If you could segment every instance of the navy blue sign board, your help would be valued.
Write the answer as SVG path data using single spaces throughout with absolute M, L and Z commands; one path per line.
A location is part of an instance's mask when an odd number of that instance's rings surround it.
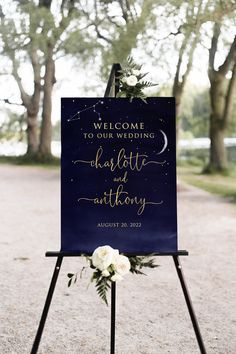
M 146 103 L 139 99 L 135 99 L 131 102 L 125 98 L 62 98 L 61 105 L 62 110 L 61 129 L 62 148 L 61 169 L 61 250 L 90 254 L 99 246 L 108 245 L 126 254 L 143 254 L 173 252 L 177 252 L 177 218 L 176 195 L 176 140 L 175 117 L 175 103 L 174 98 L 148 98 Z

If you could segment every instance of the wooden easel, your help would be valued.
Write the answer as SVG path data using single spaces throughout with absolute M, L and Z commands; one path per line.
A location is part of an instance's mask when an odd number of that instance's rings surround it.
M 64 257 L 77 257 L 82 255 L 74 252 L 61 252 L 46 252 L 46 257 L 56 257 L 57 259 L 48 292 L 42 314 L 36 335 L 31 352 L 31 354 L 37 354 L 42 335 L 47 317 L 53 295 L 62 263 Z M 182 268 L 179 257 L 182 256 L 188 256 L 188 252 L 183 250 L 171 253 L 166 253 L 154 254 L 157 256 L 172 256 L 179 279 L 189 313 L 199 348 L 201 354 L 206 354 L 206 351 L 192 303 L 187 287 Z M 115 354 L 115 330 L 116 308 L 116 283 L 112 281 L 111 288 L 111 320 L 110 343 L 110 354 Z M 118 72 L 121 68 L 121 64 L 113 64 L 110 74 L 105 93 L 105 97 L 116 97 L 116 95 L 119 90 L 119 85 Z

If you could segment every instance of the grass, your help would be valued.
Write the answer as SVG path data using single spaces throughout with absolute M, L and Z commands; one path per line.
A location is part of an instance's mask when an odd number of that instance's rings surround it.
M 191 185 L 195 186 L 211 193 L 219 195 L 227 198 L 232 202 L 236 203 L 236 167 L 234 166 L 231 167 L 226 175 L 222 174 L 202 174 L 203 166 L 198 165 L 184 164 L 180 164 L 177 169 L 179 177 L 185 182 Z

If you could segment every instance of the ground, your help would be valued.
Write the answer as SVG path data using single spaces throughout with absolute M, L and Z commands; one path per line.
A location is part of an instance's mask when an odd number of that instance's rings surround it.
M 0 165 L 1 182 L 0 187 L 1 250 L 0 267 L 1 271 L 0 332 L 0 354 L 29 354 L 32 345 L 56 259 L 43 257 L 46 250 L 59 250 L 60 242 L 60 210 L 59 197 L 60 193 L 59 170 L 34 167 L 27 167 Z M 235 235 L 236 225 L 236 207 L 224 199 L 184 184 L 180 180 L 178 198 L 179 240 L 179 249 L 188 249 L 191 255 L 181 258 L 185 275 L 208 354 L 236 354 L 236 337 L 234 332 L 236 325 L 236 309 L 235 305 L 236 283 L 235 279 L 236 259 Z M 117 313 L 116 354 L 194 354 L 199 352 L 191 323 L 171 257 L 158 257 L 157 262 L 162 266 L 154 270 L 148 270 L 148 277 L 129 275 L 117 285 Z M 74 287 L 68 289 L 66 273 L 82 269 L 86 261 L 76 258 L 68 258 L 63 261 L 62 269 L 58 282 L 39 350 L 39 354 L 109 354 L 110 308 L 103 305 L 97 296 L 92 285 L 87 290 L 90 274 L 86 274 Z

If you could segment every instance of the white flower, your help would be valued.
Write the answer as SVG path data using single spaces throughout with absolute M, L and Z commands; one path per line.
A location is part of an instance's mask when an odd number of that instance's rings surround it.
M 126 83 L 127 79 L 127 77 L 125 76 L 120 80 L 124 83 Z
M 92 263 L 94 266 L 95 267 L 102 271 L 106 270 L 112 263 L 115 255 L 118 254 L 118 250 L 114 250 L 112 247 L 108 246 L 100 246 L 102 247 L 98 247 L 93 253 L 92 258 Z
M 117 273 L 122 276 L 128 273 L 130 269 L 131 266 L 129 260 L 126 256 L 117 254 L 119 255 L 116 255 L 114 260 L 113 263 L 113 267 L 116 273 Z
M 127 77 L 126 82 L 128 86 L 134 86 L 136 85 L 138 81 L 136 76 L 132 75 L 131 75 Z
M 121 275 L 117 273 L 116 273 L 111 277 L 111 281 L 116 282 L 114 281 L 119 281 L 123 279 Z
M 107 277 L 110 275 L 109 271 L 106 269 L 102 271 L 102 276 Z
M 114 253 L 113 251 L 113 258 L 111 264 L 112 265 L 113 265 L 115 261 L 117 256 L 119 256 L 119 250 L 117 249 L 113 249 Z
M 132 70 L 132 74 L 136 76 L 140 75 L 140 70 L 134 69 Z

